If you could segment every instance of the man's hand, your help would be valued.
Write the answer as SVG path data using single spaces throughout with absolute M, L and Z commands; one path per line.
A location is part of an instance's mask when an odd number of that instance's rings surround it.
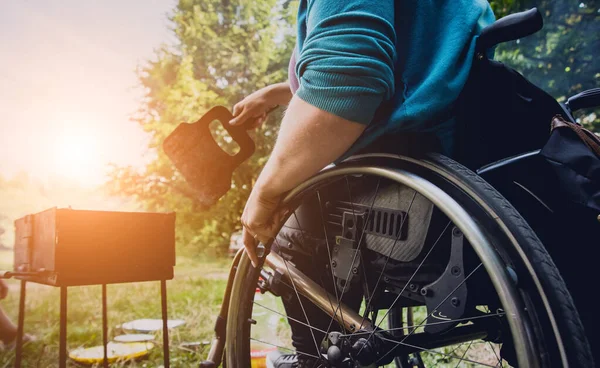
M 294 96 L 290 103 L 282 123 L 274 150 L 256 182 L 242 215 L 243 239 L 246 250 L 253 264 L 257 265 L 256 247 L 258 241 L 265 243 L 275 237 L 278 226 L 287 213 L 275 213 L 280 203 L 282 195 L 298 185 L 341 156 L 363 132 L 367 126 L 349 121 L 317 108 Z
M 233 114 L 234 118 L 230 120 L 230 124 L 235 125 L 242 125 L 253 119 L 252 123 L 247 126 L 247 129 L 253 129 L 259 127 L 266 119 L 268 113 L 278 106 L 288 104 L 291 98 L 291 91 L 288 83 L 278 83 L 263 88 L 251 94 L 236 104 L 233 108 Z
M 263 191 L 259 186 L 255 186 L 252 191 L 248 200 L 241 218 L 243 229 L 243 241 L 247 254 L 255 268 L 258 264 L 258 258 L 256 252 L 256 248 L 259 242 L 265 244 L 275 237 L 278 225 L 285 214 L 280 212 L 276 213 L 280 200 L 281 196 L 270 196 Z

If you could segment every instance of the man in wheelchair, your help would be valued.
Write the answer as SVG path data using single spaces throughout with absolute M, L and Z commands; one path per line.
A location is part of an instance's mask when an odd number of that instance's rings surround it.
M 425 366 L 419 354 L 439 345 L 443 339 L 458 344 L 467 341 L 457 331 L 501 346 L 491 367 L 504 360 L 514 366 L 534 358 L 519 345 L 511 318 L 506 318 L 503 291 L 474 241 L 444 206 L 405 182 L 399 183 L 388 176 L 383 179 L 358 171 L 331 179 L 303 197 L 299 207 L 282 206 L 283 196 L 333 162 L 338 163 L 354 154 L 385 153 L 421 158 L 427 152 L 438 152 L 454 158 L 471 169 L 544 146 L 552 117 L 560 113 L 569 118 L 569 112 L 518 74 L 489 59 L 494 44 L 528 35 L 542 27 L 538 12 L 528 12 L 494 23 L 494 16 L 486 0 L 421 1 L 311 1 L 301 0 L 298 15 L 298 40 L 290 62 L 289 82 L 271 86 L 253 93 L 235 106 L 233 125 L 256 119 L 261 122 L 274 105 L 288 105 L 273 152 L 256 182 L 242 215 L 243 239 L 248 257 L 256 268 L 265 261 L 257 255 L 257 244 L 271 244 L 272 252 L 318 284 L 336 299 L 332 304 L 336 316 L 342 302 L 349 310 L 362 311 L 364 317 L 352 332 L 302 294 L 291 279 L 282 295 L 297 355 L 275 356 L 269 364 L 275 367 L 376 366 L 395 362 L 397 366 Z M 503 217 L 481 203 L 493 192 L 472 173 L 453 174 L 442 180 L 443 171 L 460 170 L 442 158 L 427 167 L 408 160 L 397 169 L 410 170 L 449 192 L 475 219 L 475 213 L 482 213 L 475 223 L 488 226 L 484 232 L 504 263 L 507 279 L 517 285 L 542 288 L 550 277 L 538 277 L 531 270 L 534 256 L 516 261 L 518 250 L 502 245 L 532 236 L 528 231 L 506 229 L 499 225 Z M 557 336 L 552 342 L 531 338 L 541 361 L 527 366 L 551 366 L 593 364 L 576 311 L 570 326 L 561 328 L 560 312 L 550 311 L 554 298 L 541 293 L 522 298 L 532 326 L 552 325 Z M 433 343 L 422 342 L 421 350 L 401 350 L 410 337 L 442 336 Z M 497 128 L 516 116 L 528 125 L 517 127 L 522 134 L 514 135 L 514 130 Z M 426 306 L 426 320 L 414 327 L 411 307 Z M 470 191 L 453 182 L 454 174 L 473 187 L 469 200 L 457 200 Z M 389 329 L 380 335 L 372 325 L 385 319 Z M 558 334 L 574 334 L 578 342 L 563 341 Z M 474 322 L 485 314 L 496 316 L 493 322 Z M 489 117 L 485 113 L 504 105 L 507 109 Z M 531 314 L 538 305 L 545 305 L 548 313 Z M 519 217 L 514 226 L 530 229 Z M 536 237 L 532 251 L 542 247 Z M 519 216 L 511 209 L 506 217 Z M 567 301 L 559 303 L 573 305 L 567 292 Z M 470 325 L 456 327 L 466 320 Z

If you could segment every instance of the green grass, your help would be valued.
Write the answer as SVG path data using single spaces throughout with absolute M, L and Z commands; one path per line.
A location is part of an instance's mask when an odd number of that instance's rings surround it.
M 179 347 L 182 342 L 208 342 L 212 339 L 214 322 L 221 304 L 230 263 L 230 259 L 196 259 L 178 256 L 175 279 L 168 282 L 168 309 L 170 319 L 184 319 L 186 324 L 170 331 L 171 367 L 194 367 L 207 356 L 209 345 L 205 346 L 196 352 L 190 352 Z M 57 367 L 59 332 L 59 289 L 37 284 L 28 284 L 25 325 L 26 332 L 35 334 L 39 341 L 26 345 L 24 352 L 24 367 Z M 141 283 L 108 285 L 108 298 L 109 339 L 121 333 L 120 324 L 138 318 L 161 318 L 159 281 Z M 69 287 L 68 302 L 68 350 L 72 349 L 102 345 L 101 286 Z M 273 313 L 258 306 L 254 308 L 253 318 L 258 322 L 252 328 L 252 337 L 276 345 L 291 348 L 289 327 L 283 315 L 284 310 L 280 299 L 268 294 L 258 295 L 256 300 L 261 304 L 279 313 Z M 461 357 L 493 364 L 497 362 L 490 344 L 469 344 L 465 343 L 421 353 L 427 366 L 446 367 L 470 367 L 475 365 L 464 362 L 457 364 Z M 113 364 L 112 367 L 158 367 L 162 365 L 162 337 L 157 334 L 156 345 L 147 359 L 139 361 Z M 16 321 L 19 297 L 17 280 L 9 280 L 11 291 L 7 299 L 0 302 L 0 306 Z M 0 270 L 12 268 L 12 251 L 0 251 Z M 14 366 L 14 352 L 0 352 L 0 368 Z M 425 307 L 415 309 L 415 323 L 419 324 L 427 315 Z M 380 328 L 387 328 L 387 320 L 381 320 Z M 385 315 L 384 309 L 379 315 L 380 320 Z M 77 367 L 73 362 L 69 362 L 69 367 Z M 256 349 L 262 349 L 271 347 L 267 345 Z M 422 332 L 421 326 L 416 332 Z
M 204 260 L 200 262 L 188 258 L 178 257 L 175 279 L 167 282 L 169 318 L 174 319 L 182 319 L 186 321 L 185 325 L 171 330 L 170 339 L 171 367 L 186 367 L 195 366 L 208 354 L 208 346 L 194 354 L 178 347 L 183 342 L 208 341 L 212 340 L 214 323 L 222 300 L 230 260 Z M 28 283 L 25 323 L 26 332 L 34 334 L 38 337 L 38 341 L 27 345 L 24 350 L 24 367 L 56 367 L 58 359 L 59 323 L 59 288 Z M 131 320 L 142 318 L 161 318 L 159 281 L 141 283 L 108 285 L 108 306 L 109 338 L 122 333 L 118 325 Z M 80 347 L 89 347 L 102 344 L 101 286 L 69 287 L 68 296 L 68 350 Z M 112 365 L 134 367 L 157 367 L 162 365 L 162 339 L 159 334 L 156 345 L 147 360 Z M 9 280 L 11 291 L 6 299 L 0 302 L 3 309 L 16 321 L 17 317 L 19 296 L 18 281 Z M 12 265 L 12 251 L 0 251 L 0 269 L 10 269 Z M 14 352 L 0 352 L 0 368 L 13 366 L 14 361 Z M 75 367 L 75 363 L 69 362 L 69 366 Z

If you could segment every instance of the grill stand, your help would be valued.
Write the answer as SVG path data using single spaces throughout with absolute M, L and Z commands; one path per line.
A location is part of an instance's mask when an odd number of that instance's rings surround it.
M 59 343 L 59 368 L 67 368 L 67 286 L 60 286 L 60 302 Z M 26 290 L 26 280 L 21 279 L 16 344 L 15 368 L 21 368 L 23 346 L 24 324 L 25 312 Z M 163 350 L 164 368 L 170 368 L 168 326 L 167 293 L 166 280 L 160 280 L 161 308 L 163 331 Z M 107 285 L 102 283 L 102 325 L 103 347 L 103 368 L 109 368 L 107 351 L 108 337 L 107 298 Z M 8 279 L 14 277 L 34 277 L 39 275 L 35 272 L 14 272 L 6 271 L 0 273 L 0 278 Z

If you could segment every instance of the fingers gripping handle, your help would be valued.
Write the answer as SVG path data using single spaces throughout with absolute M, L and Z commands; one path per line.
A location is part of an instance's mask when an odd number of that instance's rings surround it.
M 251 139 L 245 126 L 237 126 L 229 124 L 229 121 L 234 117 L 226 107 L 220 106 L 216 106 L 207 112 L 197 123 L 202 126 L 207 126 L 213 121 L 218 120 L 226 131 L 230 134 L 233 139 L 239 146 L 240 150 L 237 154 L 233 156 L 232 166 L 235 167 L 239 166 L 242 162 L 249 158 L 255 151 L 255 142 Z
M 171 160 L 193 190 L 198 203 L 207 208 L 211 206 L 231 188 L 231 181 L 233 172 L 240 164 L 251 156 L 255 150 L 255 145 L 244 127 L 233 126 L 228 123 L 233 116 L 226 107 L 218 106 L 211 109 L 195 123 L 182 123 L 167 137 L 163 143 L 164 152 Z M 223 127 L 231 136 L 234 141 L 239 145 L 240 149 L 236 155 L 232 156 L 223 150 L 214 139 L 210 131 L 210 125 L 215 120 L 219 121 Z

